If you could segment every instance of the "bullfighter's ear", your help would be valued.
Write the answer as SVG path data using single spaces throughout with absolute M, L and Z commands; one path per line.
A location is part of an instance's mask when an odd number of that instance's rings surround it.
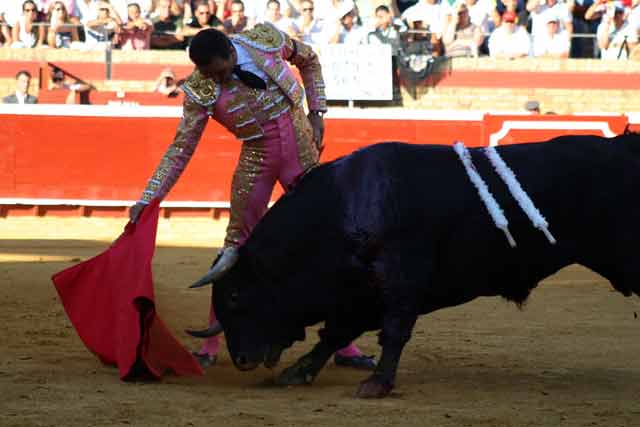
M 190 288 L 198 288 L 214 282 L 224 276 L 238 260 L 238 249 L 234 247 L 229 247 L 224 249 L 222 254 L 217 261 L 207 273 L 207 274 L 190 286 Z

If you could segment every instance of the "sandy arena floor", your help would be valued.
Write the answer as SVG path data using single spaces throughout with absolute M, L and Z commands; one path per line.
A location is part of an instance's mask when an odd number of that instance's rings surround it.
M 422 317 L 403 355 L 394 394 L 382 401 L 363 401 L 351 397 L 365 373 L 328 365 L 313 386 L 280 389 L 265 385 L 284 365 L 272 372 L 263 368 L 246 374 L 234 369 L 225 350 L 217 366 L 210 368 L 204 378 L 192 379 L 169 377 L 159 383 L 126 383 L 119 381 L 116 368 L 104 366 L 83 346 L 67 319 L 50 280 L 52 274 L 102 251 L 124 226 L 124 219 L 0 218 L 0 426 L 108 426 L 131 425 L 166 426 L 366 426 L 408 425 L 423 426 L 640 426 L 640 300 L 614 293 L 604 279 L 576 265 L 562 271 L 536 290 L 523 311 L 498 298 L 487 298 Z M 154 270 L 158 312 L 187 347 L 195 347 L 196 340 L 184 336 L 183 328 L 202 326 L 207 318 L 207 291 L 185 289 L 209 264 L 214 252 L 211 246 L 219 245 L 224 227 L 206 219 L 161 221 Z M 316 335 L 312 330 L 306 343 L 296 345 L 283 356 L 286 365 L 309 349 Z M 366 353 L 380 353 L 373 332 L 357 341 Z

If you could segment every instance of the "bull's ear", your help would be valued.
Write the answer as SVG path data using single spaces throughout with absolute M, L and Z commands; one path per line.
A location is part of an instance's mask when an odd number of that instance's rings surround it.
M 224 249 L 222 254 L 217 261 L 207 273 L 207 274 L 190 286 L 190 288 L 198 288 L 214 282 L 226 274 L 237 261 L 239 256 L 238 253 L 238 249 L 234 247 L 229 247 Z

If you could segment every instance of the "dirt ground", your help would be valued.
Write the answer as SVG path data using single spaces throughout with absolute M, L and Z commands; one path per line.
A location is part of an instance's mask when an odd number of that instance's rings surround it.
M 498 298 L 487 298 L 422 317 L 403 355 L 394 394 L 383 401 L 365 401 L 352 398 L 357 385 L 367 374 L 329 364 L 312 386 L 281 389 L 266 384 L 278 371 L 308 350 L 317 336 L 310 330 L 307 341 L 288 350 L 277 370 L 260 369 L 246 374 L 234 369 L 225 350 L 216 366 L 209 369 L 203 378 L 192 379 L 170 376 L 157 383 L 122 383 L 115 368 L 103 365 L 83 346 L 67 319 L 50 279 L 51 274 L 103 251 L 124 225 L 124 220 L 76 219 L 0 219 L 0 426 L 108 426 L 131 425 L 170 426 L 486 426 L 640 426 L 640 318 L 640 301 L 614 292 L 603 278 L 575 265 L 544 281 L 521 312 L 512 304 Z M 207 313 L 208 291 L 185 289 L 209 264 L 213 251 L 208 245 L 219 243 L 223 228 L 207 220 L 177 220 L 161 221 L 154 273 L 159 314 L 184 344 L 193 348 L 197 341 L 184 335 L 183 328 L 203 326 Z M 367 354 L 379 354 L 374 332 L 357 341 Z

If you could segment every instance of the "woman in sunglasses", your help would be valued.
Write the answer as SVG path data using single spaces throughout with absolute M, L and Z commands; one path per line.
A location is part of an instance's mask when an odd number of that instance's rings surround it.
M 37 6 L 33 0 L 28 0 L 23 3 L 22 10 L 22 14 L 18 19 L 12 29 L 12 38 L 13 42 L 12 47 L 17 48 L 31 48 L 43 46 L 45 35 L 45 29 L 43 25 L 39 25 Z
M 78 42 L 79 40 L 78 31 L 76 25 L 71 20 L 65 4 L 61 1 L 55 1 L 50 11 L 49 16 L 50 27 L 49 27 L 47 35 L 47 42 L 50 48 L 70 48 L 73 42 Z

